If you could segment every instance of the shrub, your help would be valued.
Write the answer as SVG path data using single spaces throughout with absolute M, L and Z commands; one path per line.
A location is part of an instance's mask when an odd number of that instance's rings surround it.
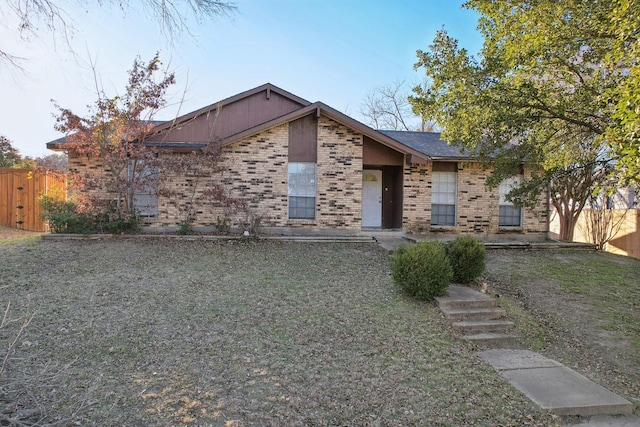
M 481 275 L 485 269 L 485 247 L 477 239 L 471 236 L 459 237 L 445 245 L 447 256 L 453 269 L 453 282 L 465 284 L 469 283 Z
M 231 228 L 231 219 L 228 217 L 223 217 L 217 216 L 216 221 L 215 228 L 218 233 L 226 234 L 230 232 Z
M 65 200 L 64 198 L 54 195 L 42 195 L 39 199 L 43 212 L 41 216 L 43 220 L 47 221 L 52 233 L 82 233 L 84 229 L 88 226 L 86 216 L 76 213 L 77 205 L 73 200 Z
M 140 230 L 140 223 L 139 219 L 135 213 L 127 217 L 118 217 L 112 212 L 103 212 L 95 211 L 79 212 L 77 203 L 72 200 L 66 200 L 58 196 L 44 195 L 39 198 L 43 212 L 42 215 L 43 220 L 48 221 L 52 233 L 70 233 L 75 234 L 108 233 L 116 234 L 123 233 L 134 233 Z
M 179 225 L 177 232 L 180 235 L 187 235 L 191 234 L 193 230 L 192 227 L 191 222 L 188 220 L 182 220 Z
M 117 216 L 113 217 L 107 214 L 107 220 L 95 228 L 95 232 L 115 234 L 119 234 L 123 233 L 128 234 L 133 234 L 139 232 L 141 228 L 139 217 L 134 213 L 127 216 Z
M 453 275 L 452 269 L 442 244 L 435 241 L 423 241 L 409 247 L 402 246 L 395 251 L 392 258 L 392 275 L 395 282 L 409 295 L 425 300 L 431 300 L 435 297 L 445 295 Z

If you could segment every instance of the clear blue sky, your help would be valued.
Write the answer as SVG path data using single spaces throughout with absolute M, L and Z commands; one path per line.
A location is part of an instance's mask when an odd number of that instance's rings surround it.
M 22 71 L 0 64 L 0 134 L 9 138 L 25 157 L 50 154 L 44 143 L 62 136 L 53 129 L 55 108 L 51 100 L 82 115 L 96 98 L 93 73 L 90 64 L 95 62 L 100 83 L 109 97 L 121 92 L 126 84 L 127 74 L 136 55 L 147 61 L 159 50 L 161 58 L 178 78 L 168 97 L 172 105 L 155 118 L 169 119 L 263 84 L 269 82 L 312 102 L 321 101 L 361 121 L 360 109 L 367 94 L 377 87 L 406 79 L 408 88 L 422 79 L 420 73 L 413 70 L 417 49 L 426 50 L 438 30 L 443 27 L 472 53 L 479 51 L 483 41 L 476 29 L 477 14 L 461 8 L 462 1 L 424 0 L 387 1 L 379 0 L 236 0 L 237 13 L 230 17 L 219 17 L 192 28 L 192 35 L 184 34 L 172 44 L 161 34 L 156 21 L 137 10 L 128 11 L 126 15 L 117 8 L 91 6 L 90 12 L 78 7 L 78 2 L 59 0 L 69 14 L 66 19 L 74 28 L 68 43 L 44 30 L 25 42 L 18 37 L 10 16 L 0 16 L 0 48 L 24 58 Z

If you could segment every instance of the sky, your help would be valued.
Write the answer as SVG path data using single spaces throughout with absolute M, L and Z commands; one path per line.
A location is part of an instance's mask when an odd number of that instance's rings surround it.
M 59 0 L 69 29 L 66 35 L 59 31 L 52 33 L 41 23 L 35 34 L 24 39 L 17 30 L 17 19 L 5 8 L 0 8 L 0 49 L 22 58 L 19 69 L 0 61 L 0 134 L 10 139 L 22 156 L 38 157 L 53 153 L 46 149 L 46 142 L 64 136 L 54 130 L 56 104 L 84 116 L 97 98 L 96 87 L 100 87 L 109 98 L 123 91 L 134 59 L 138 56 L 146 63 L 158 51 L 165 67 L 176 74 L 176 83 L 167 94 L 168 106 L 154 118 L 168 120 L 266 83 L 271 83 L 311 102 L 320 101 L 358 120 L 365 122 L 360 112 L 366 96 L 376 88 L 404 81 L 408 90 L 422 80 L 422 73 L 413 69 L 417 49 L 427 50 L 437 31 L 443 28 L 472 54 L 481 50 L 483 40 L 476 28 L 478 15 L 461 7 L 462 0 L 235 0 L 237 11 L 230 16 L 221 16 L 199 23 L 191 22 L 189 32 L 172 39 L 163 34 L 156 19 L 132 1 L 133 8 L 124 12 L 116 6 L 80 6 L 82 2 Z

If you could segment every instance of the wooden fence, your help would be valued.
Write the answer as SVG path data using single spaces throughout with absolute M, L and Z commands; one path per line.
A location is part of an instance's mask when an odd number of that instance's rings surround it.
M 628 209 L 626 210 L 615 210 L 609 211 L 612 216 L 611 224 L 613 224 L 613 229 L 610 230 L 613 237 L 604 247 L 607 252 L 634 257 L 635 258 L 640 258 L 640 209 Z M 588 210 L 586 210 L 579 216 L 574 233 L 574 241 L 579 242 L 593 243 L 590 233 Z M 551 236 L 557 238 L 559 231 L 559 225 L 557 219 L 557 214 L 554 213 L 550 226 Z
M 53 173 L 37 172 L 24 169 L 18 169 L 0 168 L 0 225 L 32 231 L 46 231 L 46 225 L 40 217 L 42 212 L 38 199 L 42 194 L 49 194 L 53 191 L 58 191 L 65 195 L 66 187 L 66 180 L 64 175 Z

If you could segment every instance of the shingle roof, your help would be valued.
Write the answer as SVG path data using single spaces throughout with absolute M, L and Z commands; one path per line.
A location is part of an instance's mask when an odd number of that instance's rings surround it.
M 433 159 L 468 159 L 473 157 L 463 149 L 449 144 L 440 138 L 441 133 L 435 132 L 423 132 L 407 131 L 385 130 L 380 130 L 379 132 L 396 140 L 397 141 L 422 153 Z

